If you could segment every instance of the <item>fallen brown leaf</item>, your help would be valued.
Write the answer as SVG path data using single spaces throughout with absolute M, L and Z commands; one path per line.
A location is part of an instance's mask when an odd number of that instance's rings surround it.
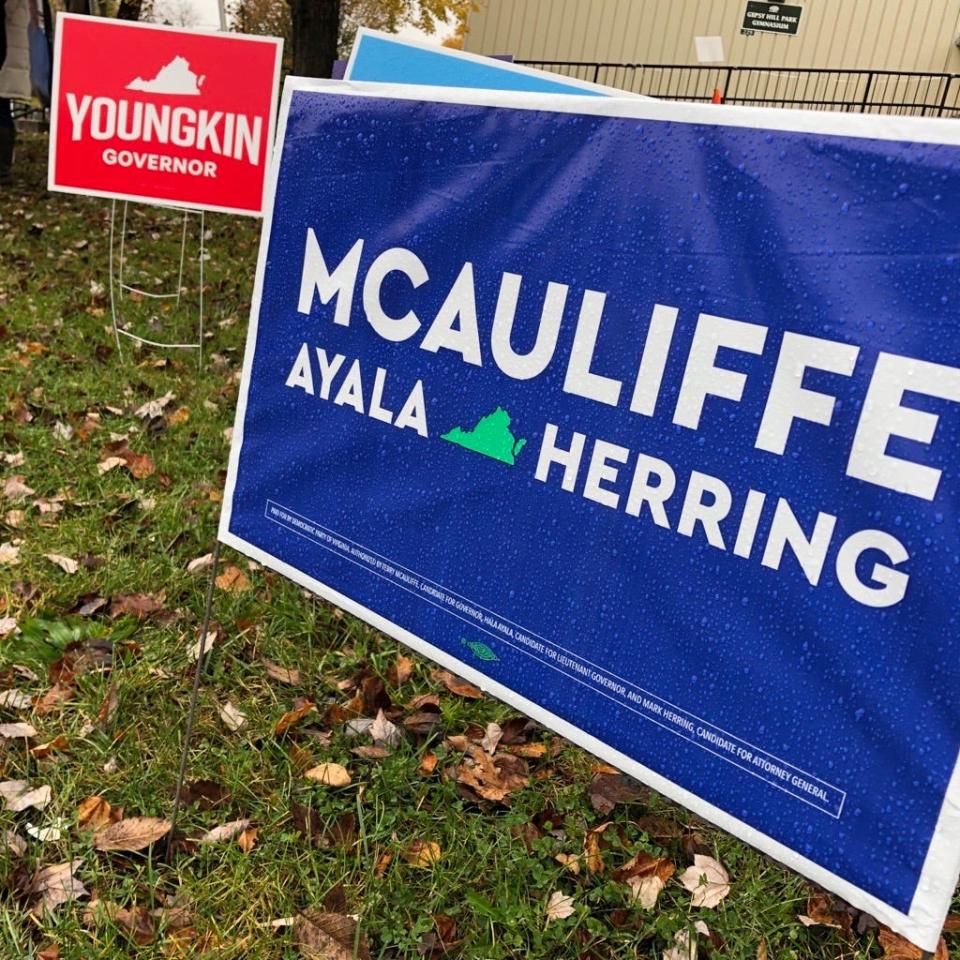
M 67 749 L 69 745 L 69 740 L 67 736 L 60 734 L 48 742 L 31 747 L 29 752 L 32 757 L 36 759 L 42 759 L 51 755 L 55 752 L 61 752 Z
M 658 898 L 666 882 L 675 872 L 675 864 L 664 858 L 654 857 L 641 851 L 615 871 L 613 875 L 614 880 L 625 883 L 630 889 L 633 897 L 646 909 L 652 909 L 656 904 Z
M 687 868 L 679 879 L 684 887 L 692 893 L 692 905 L 696 907 L 714 908 L 730 893 L 730 878 L 724 866 L 713 858 L 702 854 L 697 854 L 694 859 L 694 865 Z
M 66 702 L 74 698 L 75 692 L 72 687 L 66 684 L 54 683 L 46 692 L 36 700 L 34 708 L 37 715 L 47 715 L 56 711 Z
M 187 573 L 193 575 L 204 572 L 212 567 L 213 557 L 213 553 L 208 553 L 190 561 L 187 566 Z
M 66 573 L 70 575 L 76 574 L 79 568 L 78 562 L 71 558 L 57 554 L 44 554 L 45 559 L 57 566 Z
M 359 929 L 356 920 L 346 915 L 317 910 L 307 910 L 297 916 L 294 922 L 294 936 L 302 956 L 311 960 L 370 960 L 370 951 L 365 933 Z
M 27 852 L 28 846 L 25 840 L 13 831 L 7 830 L 0 835 L 0 845 L 8 851 L 14 857 L 23 857 Z
M 112 822 L 112 806 L 101 796 L 91 796 L 82 801 L 78 807 L 76 814 L 78 827 L 83 830 L 99 830 Z
M 604 816 L 608 816 L 617 804 L 635 802 L 646 797 L 647 792 L 645 788 L 628 776 L 618 771 L 610 773 L 611 768 L 605 768 L 595 774 L 588 789 L 588 794 L 592 807 Z
M 412 841 L 403 853 L 403 859 L 413 867 L 421 869 L 428 869 L 440 861 L 442 854 L 440 845 L 433 841 L 425 841 L 417 839 Z
M 231 840 L 235 837 L 244 832 L 250 826 L 250 819 L 240 819 L 223 824 L 210 830 L 200 838 L 198 842 L 202 844 L 209 844 L 220 843 Z
M 238 835 L 237 840 L 238 844 L 244 853 L 249 853 L 254 847 L 256 843 L 258 835 L 258 828 L 249 828 L 244 830 Z
M 584 839 L 584 861 L 589 873 L 594 875 L 603 873 L 605 868 L 600 846 L 602 833 L 612 824 L 607 822 L 594 829 L 589 830 Z
M 45 909 L 50 910 L 68 901 L 89 895 L 82 883 L 74 875 L 83 863 L 77 859 L 37 870 L 31 879 L 27 889 L 28 894 L 37 898 L 35 910 Z
M 882 960 L 920 960 L 927 955 L 921 949 L 887 927 L 881 925 L 878 937 L 878 942 L 884 951 Z M 950 960 L 945 940 L 941 937 L 931 960 Z
M 83 912 L 83 921 L 86 926 L 92 927 L 106 920 L 113 922 L 136 944 L 142 946 L 152 943 L 156 938 L 157 932 L 155 918 L 147 908 L 140 906 L 126 908 L 111 902 L 97 899 L 92 901 Z
M 303 776 L 318 783 L 335 787 L 346 787 L 353 781 L 346 768 L 339 764 L 326 761 L 306 771 Z
M 422 757 L 418 767 L 420 773 L 426 776 L 432 775 L 436 768 L 438 762 L 438 758 L 436 754 L 432 752 L 428 752 Z
M 249 579 L 240 568 L 234 565 L 227 565 L 217 577 L 215 582 L 217 587 L 229 592 L 240 592 L 248 590 L 251 584 Z
M 315 710 L 316 704 L 309 699 L 305 699 L 296 703 L 292 710 L 285 712 L 277 723 L 274 729 L 275 735 L 279 736 L 285 733 L 293 726 L 301 721 L 306 715 Z
M 173 427 L 181 425 L 187 422 L 190 416 L 190 409 L 186 406 L 181 406 L 174 412 L 166 416 L 166 422 L 168 427 Z
M 36 730 L 31 724 L 24 722 L 16 722 L 14 723 L 0 723 L 0 738 L 5 739 L 29 738 L 36 735 Z
M 414 667 L 414 662 L 411 658 L 401 655 L 389 670 L 387 676 L 387 680 L 392 687 L 398 687 L 407 681 L 412 674 Z
M 546 907 L 546 922 L 564 919 L 570 916 L 575 912 L 574 899 L 558 890 L 553 892 L 548 900 Z
M 17 780 L 0 782 L 0 796 L 5 802 L 7 809 L 12 812 L 20 812 L 29 808 L 42 809 L 50 802 L 52 790 L 47 784 L 31 790 L 28 781 Z
M 809 894 L 806 914 L 797 917 L 804 926 L 824 926 L 842 930 L 848 933 L 852 930 L 852 916 L 846 910 L 835 908 L 833 897 L 826 893 L 814 890 Z
M 32 698 L 28 695 L 16 689 L 10 689 L 0 692 L 0 708 L 4 708 L 10 710 L 19 710 L 29 708 L 32 702 Z
M 302 678 L 299 670 L 282 667 L 264 658 L 262 659 L 267 675 L 272 679 L 284 683 L 297 686 L 302 685 Z
M 246 723 L 246 716 L 229 701 L 218 707 L 220 716 L 225 726 L 232 732 L 236 732 L 242 728 Z
M 93 843 L 95 849 L 102 851 L 118 851 L 131 852 L 143 849 L 166 835 L 171 827 L 170 822 L 164 819 L 148 817 L 133 817 L 110 825 L 94 834 Z
M 163 610 L 165 595 L 162 593 L 157 595 L 140 594 L 120 595 L 111 598 L 109 614 L 112 619 L 125 614 L 133 616 L 139 620 L 143 620 Z
M 471 683 L 456 676 L 448 670 L 437 669 L 432 672 L 432 677 L 443 684 L 449 691 L 461 697 L 468 699 L 481 699 L 485 696 L 482 691 Z
M 481 798 L 497 802 L 505 802 L 509 794 L 526 786 L 529 782 L 524 760 L 508 754 L 498 754 L 491 758 L 478 744 L 470 745 L 468 756 L 456 770 L 456 775 L 458 782 L 467 786 Z

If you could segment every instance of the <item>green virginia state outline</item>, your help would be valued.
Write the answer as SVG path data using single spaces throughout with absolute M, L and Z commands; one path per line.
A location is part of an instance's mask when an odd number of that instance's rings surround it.
M 440 438 L 474 452 L 513 466 L 518 455 L 526 444 L 526 439 L 517 439 L 509 429 L 512 420 L 508 412 L 498 405 L 493 412 L 481 418 L 472 430 L 464 430 L 457 425 Z

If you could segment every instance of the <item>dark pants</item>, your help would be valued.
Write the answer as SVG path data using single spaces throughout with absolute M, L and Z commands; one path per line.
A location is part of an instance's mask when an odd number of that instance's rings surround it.
M 6 98 L 0 98 L 0 129 L 13 129 L 14 125 L 11 108 L 11 101 Z

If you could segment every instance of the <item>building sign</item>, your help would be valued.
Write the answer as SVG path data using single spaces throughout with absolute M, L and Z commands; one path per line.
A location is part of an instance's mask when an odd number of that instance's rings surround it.
M 771 33 L 792 36 L 797 34 L 803 7 L 799 5 L 792 5 L 748 0 L 741 32 L 748 35 L 758 32 Z
M 960 220 L 960 128 L 948 121 L 734 109 L 696 105 L 290 80 L 258 271 L 220 534 L 223 541 L 367 620 L 932 949 L 955 887 L 960 859 L 960 590 L 960 354 L 956 225 Z
M 275 116 L 282 45 L 281 39 L 198 32 L 117 20 L 60 14 L 57 24 L 48 185 L 51 190 L 249 214 L 261 214 Z

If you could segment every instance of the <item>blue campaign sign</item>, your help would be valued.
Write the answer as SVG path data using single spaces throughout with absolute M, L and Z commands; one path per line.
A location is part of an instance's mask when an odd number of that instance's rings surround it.
M 597 97 L 639 98 L 636 94 L 566 76 L 443 47 L 435 43 L 399 38 L 383 32 L 362 28 L 358 32 L 344 75 L 347 80 L 453 87 L 461 87 L 539 93 L 575 94 Z
M 960 127 L 943 121 L 289 80 L 261 251 L 220 538 L 378 626 L 932 949 L 960 866 L 960 337 L 960 249 Z

